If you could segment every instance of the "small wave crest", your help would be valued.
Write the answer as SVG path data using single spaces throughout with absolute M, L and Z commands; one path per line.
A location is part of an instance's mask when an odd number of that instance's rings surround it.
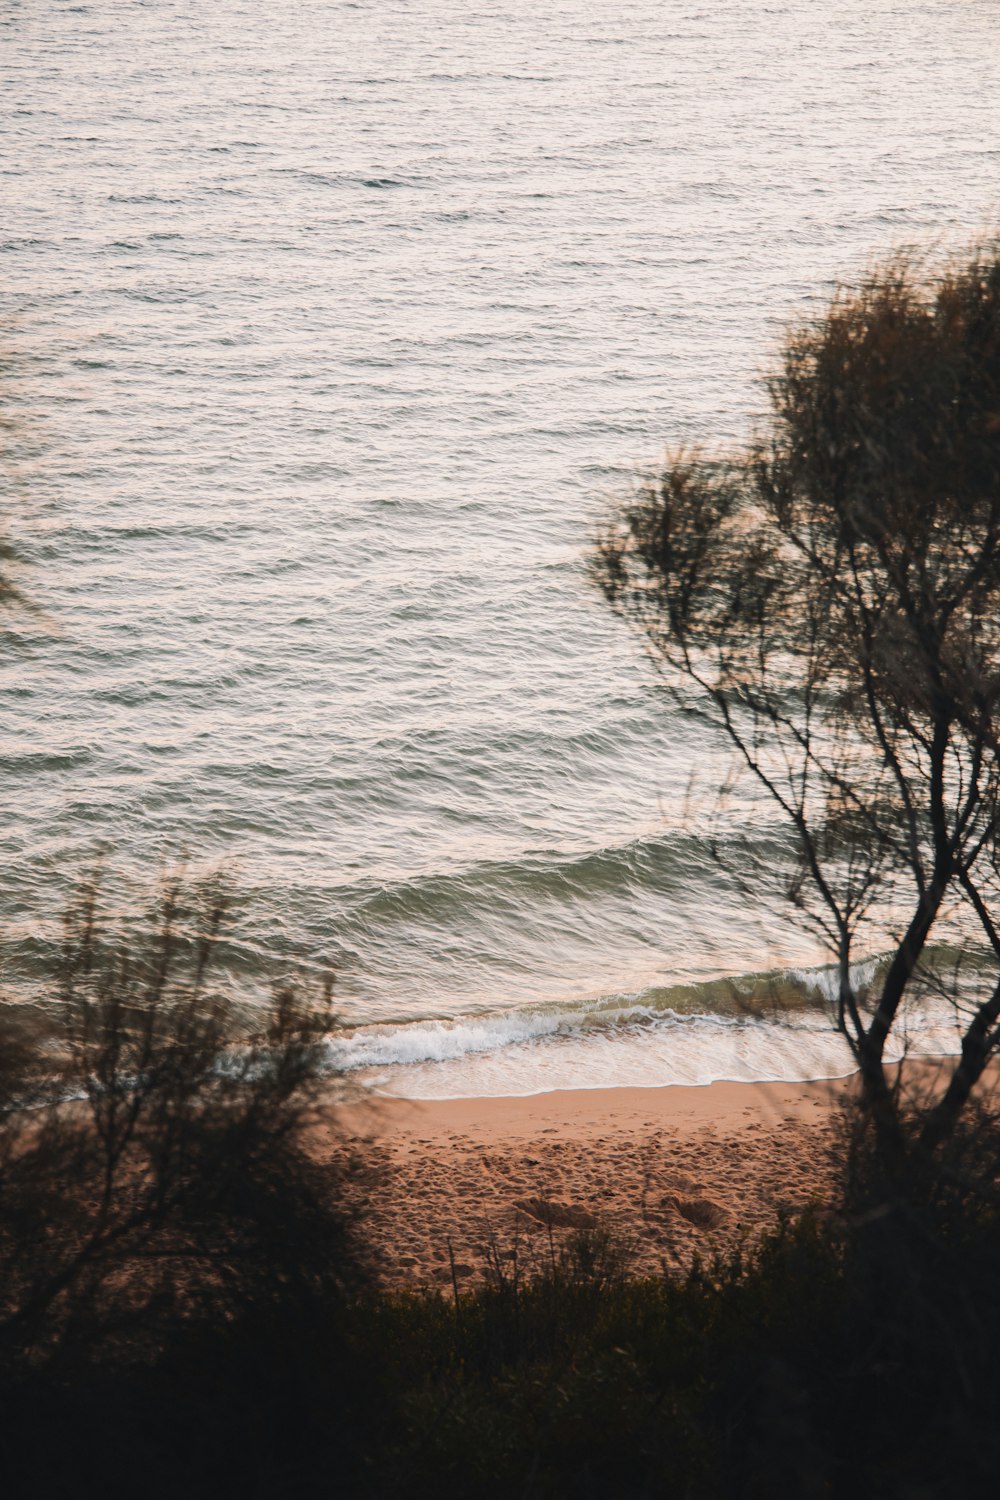
M 452 1060 L 472 1054 L 494 1051 L 576 1029 L 573 1023 L 585 1023 L 585 1012 L 567 1016 L 541 1011 L 526 1011 L 451 1020 L 435 1020 L 357 1027 L 331 1044 L 331 1062 L 335 1067 L 347 1070 Z

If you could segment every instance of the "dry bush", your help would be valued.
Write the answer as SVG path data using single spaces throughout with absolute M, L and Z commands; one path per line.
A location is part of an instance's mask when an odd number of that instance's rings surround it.
M 305 1148 L 305 1132 L 330 1097 L 335 1082 L 325 1073 L 326 1041 L 333 1023 L 329 985 L 318 997 L 284 984 L 258 1009 L 238 1005 L 212 983 L 212 963 L 228 901 L 218 884 L 198 890 L 172 880 L 160 894 L 155 923 L 138 936 L 101 931 L 96 891 L 87 890 L 69 917 L 57 992 L 42 1021 L 27 1029 L 23 1012 L 8 1006 L 0 1015 L 0 1349 L 10 1358 L 44 1358 L 76 1346 L 158 1347 L 183 1324 L 209 1317 L 218 1324 L 263 1309 L 339 1298 L 362 1277 L 361 1258 L 333 1169 L 320 1167 Z

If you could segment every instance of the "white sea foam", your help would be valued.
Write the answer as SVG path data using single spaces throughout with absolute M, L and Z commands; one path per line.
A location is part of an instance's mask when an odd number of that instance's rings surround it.
M 802 1010 L 779 1019 L 680 1013 L 637 1004 L 614 1010 L 529 1011 L 449 1021 L 415 1022 L 402 1026 L 362 1027 L 339 1039 L 331 1049 L 331 1066 L 357 1071 L 370 1086 L 393 1095 L 415 1098 L 515 1096 L 565 1089 L 702 1085 L 718 1081 L 790 1081 L 839 1077 L 854 1071 L 850 1050 L 826 1013 Z M 893 1039 L 886 1057 L 948 1055 L 959 1050 L 953 1007 L 940 1001 L 921 1005 L 910 1016 L 905 1033 Z

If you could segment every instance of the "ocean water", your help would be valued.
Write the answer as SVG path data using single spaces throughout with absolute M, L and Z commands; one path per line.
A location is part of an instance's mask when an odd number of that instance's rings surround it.
M 723 746 L 666 702 L 636 640 L 606 610 L 586 579 L 586 551 L 604 506 L 670 445 L 740 443 L 766 408 L 762 382 L 789 323 L 820 310 L 832 289 L 904 243 L 933 260 L 996 225 L 1000 160 L 1000 14 L 993 0 L 510 0 L 497 4 L 111 0 L 87 5 L 30 0 L 0 5 L 0 398 L 5 425 L 4 504 L 36 613 L 18 620 L 0 652 L 0 953 L 8 989 L 41 985 L 73 882 L 101 859 L 110 900 L 125 903 L 166 868 L 227 869 L 241 896 L 225 964 L 251 993 L 277 972 L 336 970 L 345 1033 L 338 1059 L 388 1088 L 418 1096 L 839 1073 L 849 1065 L 824 1018 L 822 956 L 794 929 L 777 889 L 748 891 L 724 872 L 739 865 L 740 839 L 778 839 L 767 812 L 751 800 L 715 808 L 729 765 Z M 780 1024 L 743 1001 L 773 991 L 795 1002 Z M 929 1015 L 918 1045 L 950 1047 L 948 1025 Z

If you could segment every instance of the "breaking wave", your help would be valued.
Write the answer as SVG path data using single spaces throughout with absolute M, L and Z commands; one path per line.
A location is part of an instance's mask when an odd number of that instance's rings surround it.
M 330 1046 L 330 1067 L 359 1075 L 378 1090 L 410 1098 L 513 1096 L 565 1089 L 706 1084 L 722 1080 L 756 1082 L 833 1078 L 854 1071 L 850 1051 L 832 1024 L 832 1001 L 836 991 L 834 970 L 819 969 L 746 976 L 741 980 L 657 990 L 640 996 L 609 996 L 590 1005 L 553 1006 L 463 1017 L 360 1026 L 343 1031 Z M 916 1011 L 896 1054 L 942 1055 L 956 1051 L 955 1010 L 946 1000 L 929 997 Z M 879 963 L 874 959 L 857 966 L 851 977 L 862 993 L 877 980 Z

